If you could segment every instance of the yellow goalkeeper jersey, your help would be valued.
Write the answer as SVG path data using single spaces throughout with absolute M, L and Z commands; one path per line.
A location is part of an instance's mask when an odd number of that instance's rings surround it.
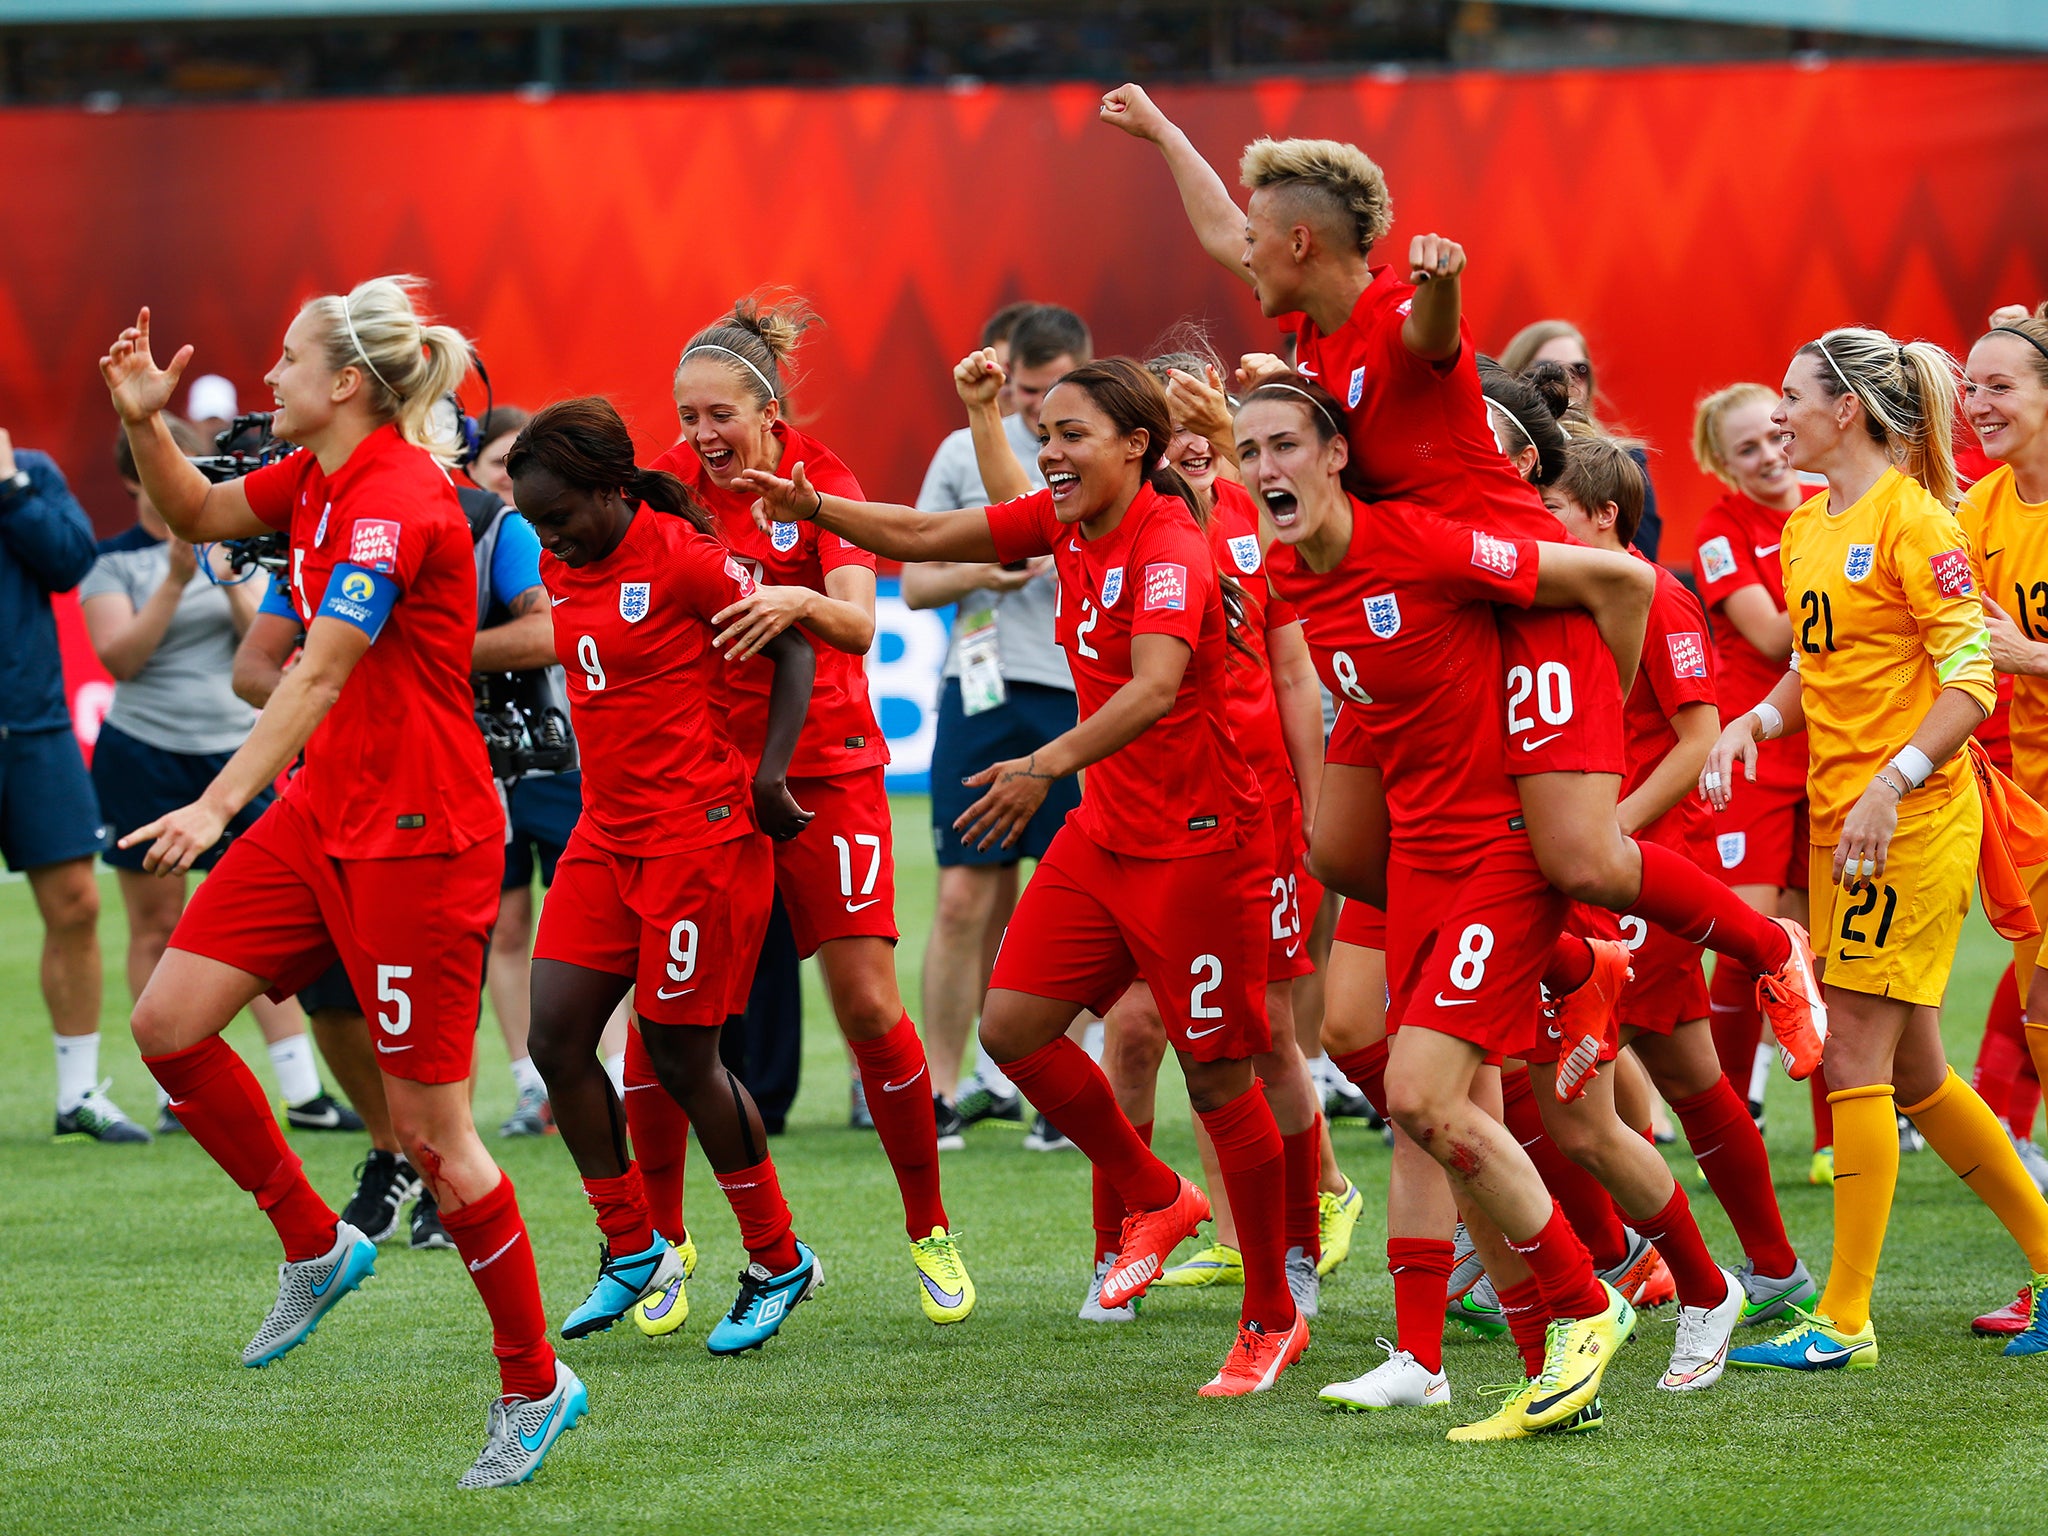
M 1967 491 L 1957 516 L 1968 540 L 1980 588 L 2032 640 L 2048 643 L 2048 505 L 2021 501 L 2011 466 L 2002 464 Z M 2012 689 L 2011 736 L 2015 780 L 2036 800 L 2048 801 L 2048 677 L 2014 676 Z

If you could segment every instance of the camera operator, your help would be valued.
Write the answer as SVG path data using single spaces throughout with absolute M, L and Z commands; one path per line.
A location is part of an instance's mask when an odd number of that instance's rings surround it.
M 115 444 L 115 468 L 135 505 L 136 525 L 99 545 L 99 557 L 79 588 L 81 611 L 93 649 L 116 682 L 112 704 L 101 726 L 91 770 L 99 804 L 114 840 L 199 796 L 253 727 L 255 712 L 231 692 L 230 677 L 236 643 L 255 615 L 261 584 L 245 581 L 220 585 L 232 576 L 224 548 L 215 545 L 203 553 L 172 535 L 139 483 L 132 451 L 123 432 Z M 323 1090 L 299 1007 L 259 997 L 250 1007 L 265 1040 L 292 1129 L 360 1131 L 363 1122 Z M 102 856 L 116 871 L 129 928 L 126 970 L 131 995 L 138 1000 L 186 904 L 186 880 L 145 874 L 142 850 L 109 847 Z M 267 791 L 257 796 L 230 822 L 220 843 L 196 860 L 194 868 L 208 870 L 275 797 Z M 165 416 L 173 441 L 191 457 L 207 453 L 203 437 L 185 421 Z M 159 1133 L 181 1129 L 160 1087 Z

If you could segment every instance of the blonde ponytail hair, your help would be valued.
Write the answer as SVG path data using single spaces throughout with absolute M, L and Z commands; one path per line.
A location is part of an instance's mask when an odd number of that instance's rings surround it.
M 1719 437 L 1722 422 L 1726 415 L 1739 408 L 1756 403 L 1775 403 L 1778 393 L 1762 383 L 1744 381 L 1729 385 L 1706 396 L 1696 407 L 1692 446 L 1694 458 L 1701 470 L 1717 478 L 1731 489 L 1736 489 L 1736 482 L 1728 466 Z
M 372 412 L 381 421 L 394 422 L 403 438 L 451 467 L 457 461 L 461 447 L 449 413 L 437 409 L 459 386 L 474 364 L 468 339 L 452 326 L 430 323 L 419 300 L 427 285 L 423 279 L 408 274 L 370 278 L 343 295 L 325 295 L 311 300 L 304 308 L 325 325 L 325 360 L 335 372 L 352 366 L 362 374 Z
M 1954 357 L 1936 344 L 1922 340 L 1901 343 L 1880 330 L 1849 327 L 1834 330 L 1801 348 L 1799 354 L 1817 356 L 1824 388 L 1832 399 L 1853 392 L 1865 407 L 1867 429 L 1894 464 L 1953 512 L 1961 495 L 1954 458 L 1953 431 L 1960 404 L 1961 368 Z

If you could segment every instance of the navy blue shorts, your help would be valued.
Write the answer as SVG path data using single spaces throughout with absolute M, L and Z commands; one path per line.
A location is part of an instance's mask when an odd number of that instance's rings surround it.
M 228 752 L 195 754 L 179 753 L 152 746 L 103 722 L 95 750 L 90 776 L 109 829 L 109 843 L 103 855 L 109 866 L 142 872 L 148 844 L 122 849 L 114 844 L 119 838 L 162 815 L 198 800 L 233 754 Z M 221 840 L 194 862 L 194 869 L 210 870 L 235 838 L 248 829 L 275 798 L 274 790 L 265 789 L 230 822 Z
M 309 1014 L 325 1010 L 342 1010 L 355 1013 L 362 1013 L 344 964 L 338 960 L 313 982 L 299 991 L 296 998 L 300 1006 Z
M 73 731 L 61 727 L 54 730 L 23 733 L 0 731 L 0 853 L 12 871 L 30 870 L 90 856 L 106 846 L 99 803 Z
M 505 870 L 501 890 L 523 889 L 531 885 L 537 865 L 543 888 L 551 886 L 557 861 L 581 814 L 580 773 L 520 778 L 508 793 L 510 840 L 506 846 Z
M 930 773 L 930 793 L 936 861 L 941 867 L 1016 865 L 1023 857 L 1041 858 L 1067 817 L 1080 803 L 1081 787 L 1078 775 L 1056 781 L 1016 847 L 979 850 L 964 845 L 952 825 L 986 790 L 964 786 L 960 780 L 999 761 L 1027 756 L 1076 726 L 1076 696 L 1072 691 L 1028 683 L 1009 683 L 1006 703 L 971 717 L 964 713 L 959 679 L 943 681 L 936 723 Z

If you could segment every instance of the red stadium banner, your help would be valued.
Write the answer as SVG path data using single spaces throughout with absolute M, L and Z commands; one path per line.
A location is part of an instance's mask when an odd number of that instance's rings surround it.
M 879 496 L 911 498 L 935 443 L 960 420 L 948 372 L 996 305 L 1022 296 L 1071 304 L 1093 323 L 1100 351 L 1139 350 L 1184 316 L 1206 320 L 1225 353 L 1273 344 L 1245 288 L 1199 253 L 1157 154 L 1095 121 L 1097 86 L 787 89 L 558 96 L 461 96 L 124 110 L 0 109 L 10 237 L 0 243 L 0 426 L 57 455 L 106 533 L 126 519 L 107 454 L 115 426 L 92 363 L 142 302 L 153 306 L 161 357 L 186 340 L 200 348 L 193 370 L 226 373 L 249 409 L 269 404 L 259 382 L 298 301 L 381 272 L 414 271 L 433 279 L 442 314 L 479 339 L 501 399 L 533 406 L 575 392 L 617 399 L 650 454 L 674 435 L 666 384 L 683 340 L 742 293 L 771 282 L 801 291 L 826 319 L 801 356 L 799 411 Z M 1693 401 L 1738 377 L 1776 383 L 1793 348 L 1832 324 L 1862 322 L 1964 348 L 1994 304 L 2048 294 L 2048 69 L 2035 62 L 1914 62 L 1292 79 L 1162 89 L 1161 100 L 1221 167 L 1257 134 L 1337 136 L 1358 142 L 1386 166 L 1397 212 L 1389 260 L 1421 231 L 1452 235 L 1471 251 L 1467 309 L 1481 344 L 1496 349 L 1526 320 L 1565 315 L 1588 334 L 1612 417 L 1651 442 L 1669 562 L 1684 565 L 1692 523 L 1712 494 L 1687 451 Z

